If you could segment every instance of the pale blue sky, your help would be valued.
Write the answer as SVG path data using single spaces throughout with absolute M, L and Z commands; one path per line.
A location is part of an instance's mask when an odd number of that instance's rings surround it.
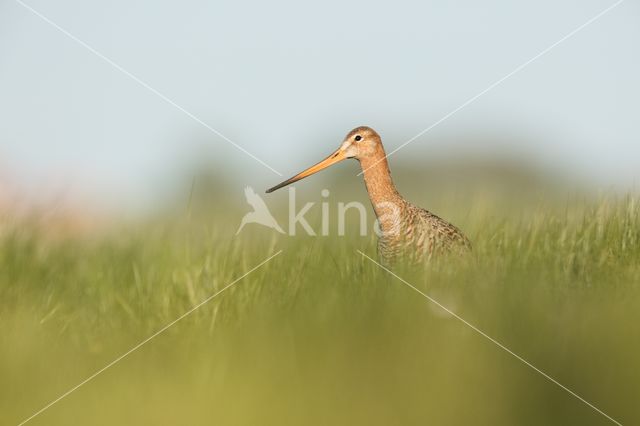
M 333 150 L 352 126 L 369 124 L 381 132 L 389 152 L 613 3 L 605 0 L 512 2 L 508 1 L 411 2 L 331 1 L 308 3 L 293 1 L 185 1 L 177 2 L 127 1 L 100 2 L 24 0 L 28 4 L 288 177 Z M 111 201 L 152 199 L 177 171 L 206 151 L 218 160 L 219 171 L 260 188 L 279 181 L 278 176 L 139 84 L 117 70 L 13 0 L 0 0 L 0 163 L 3 173 L 37 194 L 70 186 Z M 630 186 L 640 180 L 640 3 L 628 0 L 393 156 L 398 159 L 419 159 L 435 152 L 469 152 L 484 155 L 515 153 L 586 178 L 596 186 Z

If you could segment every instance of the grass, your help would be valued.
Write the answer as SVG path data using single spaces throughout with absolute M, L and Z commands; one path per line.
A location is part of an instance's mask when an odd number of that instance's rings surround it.
M 375 424 L 559 424 L 603 425 L 614 424 L 357 253 L 358 249 L 375 258 L 375 241 L 371 238 L 285 237 L 253 225 L 235 238 L 238 214 L 229 220 L 219 217 L 124 226 L 118 230 L 96 238 L 50 238 L 29 223 L 3 227 L 0 246 L 0 424 L 17 424 L 280 249 L 281 254 L 29 422 L 34 425 L 101 424 Z M 517 209 L 506 218 L 478 203 L 455 222 L 468 232 L 474 243 L 474 258 L 463 261 L 435 261 L 423 270 L 398 269 L 399 275 L 623 424 L 640 424 L 637 402 L 640 386 L 640 199 L 629 196 L 596 200 L 574 200 L 551 206 L 539 203 Z

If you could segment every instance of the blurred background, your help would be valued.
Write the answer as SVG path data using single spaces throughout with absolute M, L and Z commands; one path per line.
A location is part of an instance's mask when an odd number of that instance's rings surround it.
M 522 3 L 492 0 L 484 2 L 325 2 L 308 5 L 293 1 L 259 2 L 154 2 L 0 1 L 0 202 L 4 209 L 28 208 L 90 210 L 95 214 L 134 214 L 151 212 L 163 206 L 187 202 L 194 176 L 206 175 L 211 190 L 228 191 L 242 204 L 242 186 L 249 184 L 260 190 L 281 181 L 281 177 L 185 113 L 181 107 L 286 177 L 330 153 L 351 128 L 362 124 L 377 128 L 390 152 L 614 3 L 608 0 Z M 640 91 L 640 60 L 638 56 L 640 5 L 630 0 L 618 6 L 390 157 L 395 175 L 409 169 L 413 177 L 441 185 L 453 178 L 472 184 L 489 175 L 499 182 L 545 181 L 544 191 L 568 184 L 585 190 L 634 189 L 640 174 L 640 130 L 637 125 Z M 344 173 L 339 181 L 356 180 L 357 164 L 352 163 L 313 179 L 321 187 L 335 188 L 336 173 Z M 151 91 L 56 28 L 55 24 L 149 86 Z M 52 22 L 47 22 L 23 5 L 30 6 Z

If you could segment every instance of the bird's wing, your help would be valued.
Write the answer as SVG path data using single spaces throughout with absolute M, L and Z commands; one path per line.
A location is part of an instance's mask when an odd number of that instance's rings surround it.
M 254 194 L 255 196 L 255 192 L 251 186 L 246 186 L 244 189 L 245 196 L 247 199 L 248 201 Z
M 254 191 L 252 187 L 248 186 L 245 189 L 245 194 L 247 202 L 253 207 L 255 211 L 261 210 L 263 211 L 268 209 L 266 205 L 260 196 Z

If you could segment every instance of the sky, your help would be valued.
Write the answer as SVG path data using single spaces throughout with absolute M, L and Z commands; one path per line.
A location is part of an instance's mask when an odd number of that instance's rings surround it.
M 38 198 L 74 190 L 113 204 L 145 204 L 166 190 L 176 175 L 201 160 L 218 174 L 245 185 L 270 186 L 320 159 L 337 147 L 348 130 L 359 125 L 370 125 L 380 132 L 388 153 L 426 129 L 431 129 L 393 154 L 391 161 L 420 161 L 438 153 L 471 156 L 519 156 L 587 179 L 594 187 L 635 187 L 640 179 L 640 24 L 640 2 L 625 0 L 593 21 L 602 11 L 617 3 L 611 0 L 514 2 L 510 1 L 330 1 L 308 3 L 296 1 L 111 1 L 107 2 L 22 0 L 0 0 L 0 176 Z

